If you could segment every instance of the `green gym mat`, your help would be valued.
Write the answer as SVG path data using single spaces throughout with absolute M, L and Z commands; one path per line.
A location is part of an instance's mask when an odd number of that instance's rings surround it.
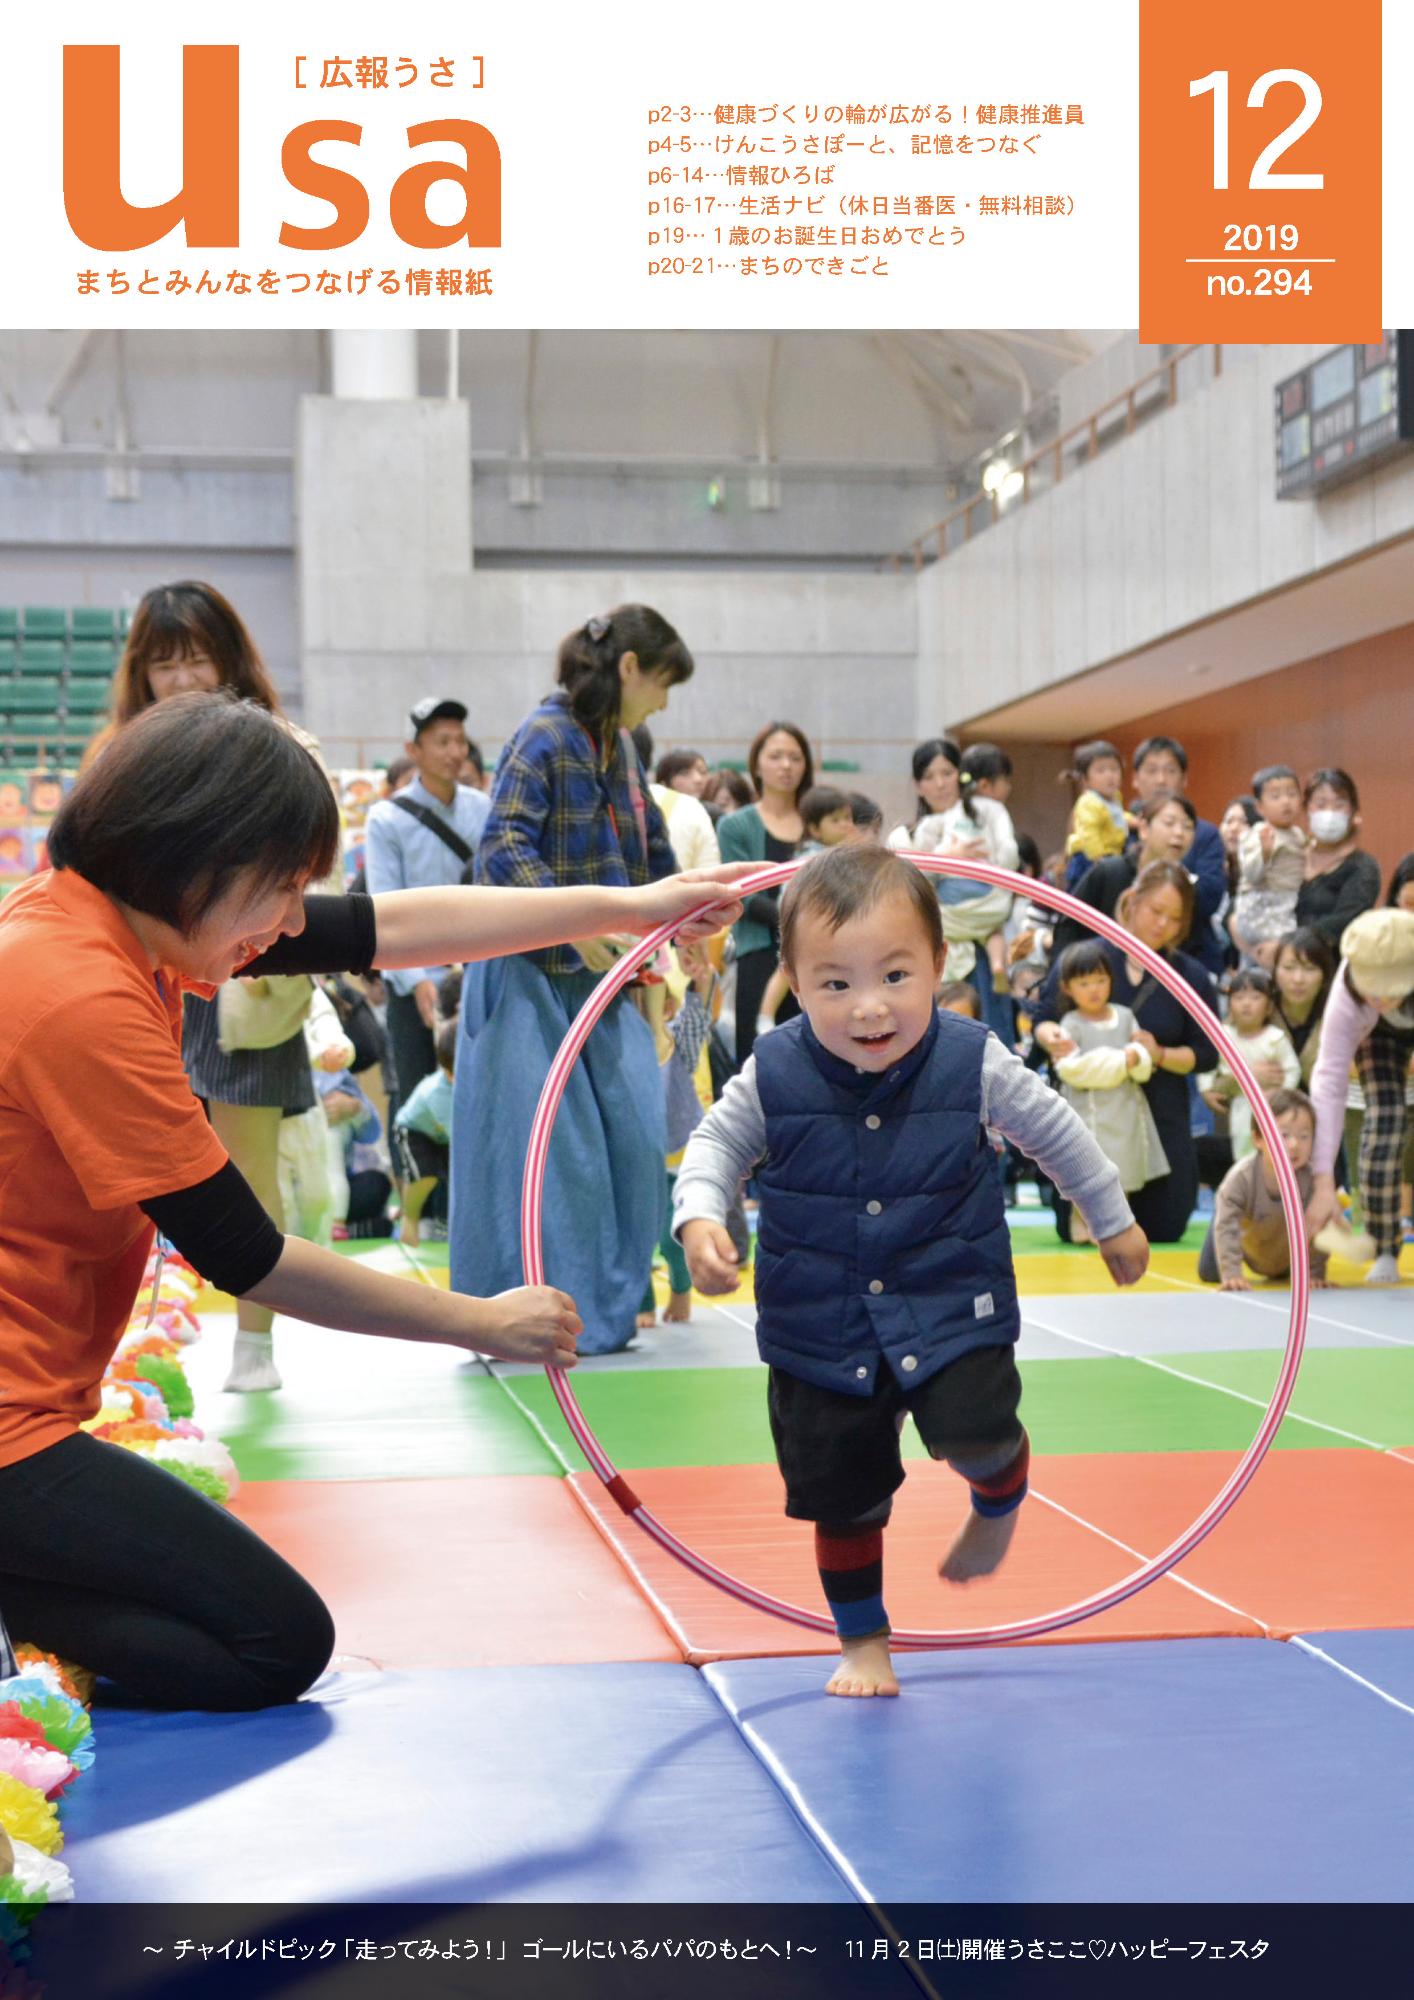
M 498 1385 L 483 1373 L 470 1371 L 452 1376 L 418 1375 L 400 1384 L 380 1384 L 372 1395 L 369 1382 L 326 1378 L 317 1390 L 288 1387 L 278 1394 L 225 1398 L 218 1422 L 208 1407 L 206 1415 L 232 1452 L 243 1479 L 254 1482 L 277 1480 L 369 1480 L 556 1474 L 562 1467 Z
M 1414 1347 L 1406 1348 L 1307 1348 L 1277 1445 L 1317 1446 L 1327 1443 L 1348 1448 L 1357 1442 L 1403 1450 L 1414 1448 Z M 1266 1402 L 1277 1378 L 1281 1357 L 1273 1352 L 1227 1351 L 1197 1355 L 1163 1357 L 1170 1365 Z M 1296 1419 L 1308 1418 L 1352 1435 L 1332 1436 Z
M 1170 1451 L 1241 1451 L 1252 1441 L 1261 1412 L 1219 1388 L 1190 1383 L 1134 1360 L 1105 1359 L 1023 1362 L 1023 1414 L 1036 1451 L 1043 1454 L 1136 1453 Z M 611 1459 L 624 1471 L 654 1467 L 764 1463 L 773 1457 L 767 1419 L 764 1369 L 724 1369 L 576 1374 L 573 1386 L 587 1420 Z M 544 1378 L 525 1375 L 506 1385 L 538 1419 L 575 1469 L 584 1464 Z M 1348 1440 L 1287 1422 L 1278 1435 L 1278 1446 L 1304 1448 L 1348 1445 Z M 1189 1373 L 1204 1375 L 1214 1357 L 1202 1356 L 1174 1363 Z M 904 1438 L 904 1457 L 926 1456 L 911 1427 Z M 1224 1364 L 1248 1357 L 1221 1355 Z M 1210 1382 L 1227 1380 L 1209 1371 Z

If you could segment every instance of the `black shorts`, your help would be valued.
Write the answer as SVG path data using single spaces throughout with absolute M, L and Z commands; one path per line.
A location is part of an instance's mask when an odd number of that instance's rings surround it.
M 394 1124 L 393 1130 L 397 1162 L 404 1180 L 409 1181 L 425 1178 L 446 1181 L 449 1171 L 449 1148 L 421 1132 Z
M 820 1522 L 848 1522 L 876 1508 L 897 1490 L 905 1476 L 900 1447 L 903 1418 L 909 1413 L 932 1457 L 966 1460 L 990 1453 L 1014 1439 L 1019 1447 L 1023 1431 L 1017 1415 L 1022 1390 L 1012 1342 L 972 1349 L 910 1391 L 901 1387 L 886 1361 L 881 1360 L 873 1395 L 858 1397 L 814 1386 L 773 1366 L 770 1371 L 769 1414 L 778 1463 L 786 1484 L 788 1517 Z

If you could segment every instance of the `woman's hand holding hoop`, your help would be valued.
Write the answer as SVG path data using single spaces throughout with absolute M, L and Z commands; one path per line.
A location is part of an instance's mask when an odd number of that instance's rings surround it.
M 738 920 L 741 915 L 741 899 L 732 893 L 733 885 L 742 877 L 761 872 L 761 862 L 727 862 L 709 870 L 696 870 L 672 876 L 631 892 L 634 900 L 633 914 L 625 919 L 626 927 L 644 936 L 661 925 L 682 918 L 678 936 L 688 941 L 709 937 Z M 694 917 L 690 914 L 706 901 L 714 888 L 726 892 L 709 909 Z
M 469 1333 L 466 1345 L 475 1351 L 503 1360 L 532 1362 L 545 1367 L 569 1368 L 575 1365 L 577 1337 L 584 1327 L 570 1296 L 548 1285 L 529 1285 L 508 1290 L 485 1300 L 475 1301 L 482 1323 Z

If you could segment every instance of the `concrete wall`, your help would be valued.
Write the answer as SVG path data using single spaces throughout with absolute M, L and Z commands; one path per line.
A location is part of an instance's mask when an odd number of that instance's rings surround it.
M 797 720 L 827 756 L 853 759 L 899 803 L 910 740 L 916 640 L 912 578 L 617 569 L 486 570 L 473 565 L 468 405 L 441 402 L 355 403 L 312 397 L 302 406 L 297 481 L 300 534 L 299 585 L 305 719 L 332 762 L 358 764 L 393 753 L 405 739 L 407 707 L 424 692 L 451 693 L 467 701 L 471 733 L 492 752 L 552 684 L 559 640 L 593 614 L 625 601 L 649 601 L 677 626 L 694 652 L 698 670 L 657 723 L 660 746 L 690 741 L 712 758 L 741 755 L 758 725 L 781 714 Z
M 1276 501 L 1271 390 L 1320 348 L 1224 348 L 1221 377 L 1184 398 L 1039 498 L 1014 508 L 996 525 L 924 572 L 919 582 L 919 707 L 921 713 L 942 703 L 958 723 L 1129 653 L 1414 530 L 1414 457 L 1406 457 L 1318 501 Z

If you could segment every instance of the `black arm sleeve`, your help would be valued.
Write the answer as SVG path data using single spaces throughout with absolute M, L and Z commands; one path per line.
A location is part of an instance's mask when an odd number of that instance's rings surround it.
M 781 889 L 777 888 L 755 892 L 743 901 L 743 914 L 745 918 L 769 929 L 774 937 L 778 935 L 780 923 L 779 906 Z
M 374 901 L 370 895 L 309 895 L 304 898 L 305 928 L 297 937 L 284 937 L 241 970 L 241 977 L 259 977 L 267 974 L 346 973 L 365 976 L 372 970 L 377 947 Z
M 234 1163 L 229 1160 L 215 1175 L 190 1187 L 152 1198 L 139 1204 L 161 1232 L 213 1287 L 240 1298 L 267 1277 L 283 1252 L 284 1238 Z

